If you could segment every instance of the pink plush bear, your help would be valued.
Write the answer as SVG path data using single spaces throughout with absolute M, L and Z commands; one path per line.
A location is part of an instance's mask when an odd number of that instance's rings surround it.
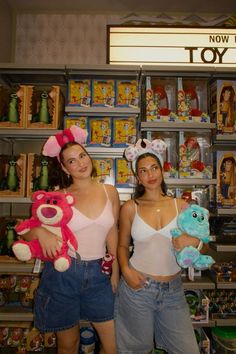
M 23 240 L 16 241 L 12 248 L 15 255 L 20 261 L 27 261 L 33 258 L 38 258 L 44 261 L 52 261 L 56 270 L 62 272 L 67 270 L 70 266 L 71 260 L 67 253 L 69 248 L 76 252 L 78 248 L 78 244 L 76 239 L 72 232 L 67 225 L 71 218 L 73 213 L 72 207 L 75 203 L 74 198 L 71 194 L 58 192 L 53 192 L 37 191 L 32 196 L 32 217 L 21 222 L 16 228 L 16 232 L 21 236 L 33 228 L 41 226 L 44 227 L 61 238 L 61 249 L 53 259 L 43 255 L 42 249 L 38 239 L 34 239 L 28 242 Z

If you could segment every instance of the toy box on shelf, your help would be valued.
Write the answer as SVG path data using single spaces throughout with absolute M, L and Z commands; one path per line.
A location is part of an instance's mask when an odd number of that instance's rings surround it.
M 164 163 L 163 165 L 164 175 L 165 178 L 178 178 L 178 170 L 177 166 L 178 162 L 178 133 L 174 132 L 154 132 L 148 131 L 147 134 L 147 139 L 151 141 L 155 139 L 159 139 L 163 140 L 166 144 L 167 145 L 166 152 L 162 155 Z
M 24 120 L 25 112 L 25 106 L 27 90 L 27 86 L 23 85 L 18 86 L 17 88 L 11 89 L 7 87 L 0 85 L 0 128 L 25 128 L 25 118 Z
M 67 105 L 72 106 L 78 106 L 87 107 L 91 106 L 91 80 L 87 79 L 83 79 L 85 80 L 69 80 L 68 85 L 68 94 Z
M 135 184 L 135 178 L 131 168 L 131 162 L 126 161 L 124 158 L 116 158 L 115 161 L 115 183 L 116 187 L 122 187 L 120 188 L 129 187 L 133 187 Z
M 210 118 L 208 114 L 208 103 L 207 99 L 208 95 L 208 83 L 206 79 L 200 78 L 184 78 L 178 77 L 178 89 L 177 108 L 177 112 L 179 121 L 198 122 L 210 123 Z
M 188 304 L 190 312 L 190 316 L 193 324 L 196 323 L 196 324 L 203 323 L 208 323 L 209 321 L 209 300 L 205 294 L 200 290 L 184 290 L 185 294 L 186 300 Z
M 26 128 L 35 129 L 57 129 L 61 127 L 62 120 L 64 115 L 64 97 L 62 92 L 59 86 L 52 86 L 48 89 L 43 88 L 35 86 L 28 86 L 27 89 L 26 112 Z
M 42 190 L 49 191 L 54 189 L 52 185 L 50 185 L 51 181 L 49 172 L 53 170 L 53 160 L 45 156 L 33 153 L 29 153 L 28 156 L 27 173 L 27 177 L 26 196 L 29 197 L 33 194 L 32 193 L 38 190 Z
M 235 283 L 236 286 L 236 261 L 231 261 L 225 262 L 227 261 L 223 262 L 218 262 L 214 264 L 213 265 L 210 270 L 211 276 L 215 282 L 219 283 L 229 283 L 227 282 L 234 283 Z M 236 313 L 236 308 L 235 311 Z
M 236 208 L 236 172 L 235 174 L 236 168 L 236 151 L 217 151 L 217 208 Z
M 0 220 L 0 262 L 3 261 L 11 261 L 13 257 L 15 258 L 14 254 L 11 247 L 14 241 L 16 241 L 17 237 L 16 230 L 15 232 L 15 227 L 17 223 L 17 219 L 13 217 L 1 217 Z
M 197 341 L 199 348 L 200 354 L 210 354 L 210 340 L 206 334 L 206 333 L 203 328 L 195 328 L 194 330 Z
M 112 119 L 113 127 L 113 138 L 112 140 L 113 144 L 111 144 L 115 147 L 124 147 L 130 144 L 134 144 L 136 140 L 137 128 L 137 119 L 134 117 L 115 117 Z
M 93 165 L 95 169 L 96 173 L 96 174 L 94 178 L 100 183 L 112 184 L 113 186 L 115 183 L 115 169 L 114 160 L 111 158 L 93 158 Z
M 69 128 L 73 125 L 75 125 L 81 127 L 83 129 L 87 130 L 88 128 L 88 117 L 84 116 L 73 115 L 69 115 L 64 117 L 64 128 Z
M 116 80 L 116 96 L 115 105 L 119 107 L 132 107 L 137 108 L 139 104 L 139 98 L 138 81 L 136 80 L 130 80 L 132 81 L 124 80 Z
M 146 79 L 146 121 L 157 121 L 161 122 L 162 121 L 166 122 L 177 121 L 178 118 L 176 114 L 176 80 L 173 78 L 165 78 L 151 77 L 147 76 Z
M 18 155 L 0 155 L 0 197 L 25 197 L 26 172 L 26 154 L 20 154 Z
M 236 132 L 236 81 L 226 80 L 216 80 L 211 84 L 210 89 L 210 98 L 211 112 L 215 122 L 217 123 L 217 130 L 219 134 L 231 134 Z
M 20 307 L 32 309 L 33 302 L 35 290 L 38 286 L 39 282 L 39 277 L 30 275 L 12 275 L 6 274 L 0 276 L 0 290 L 2 295 L 1 300 L 0 306 L 12 306 L 14 305 Z
M 112 145 L 112 121 L 111 117 L 100 117 L 94 118 L 96 117 L 92 118 L 89 118 L 88 123 L 88 129 L 89 133 L 88 138 L 88 145 L 95 146 L 106 146 L 108 147 Z
M 235 302 L 236 296 L 236 290 L 234 289 L 206 289 L 205 288 L 204 293 L 210 300 L 209 307 L 209 315 L 211 319 L 231 319 L 229 318 L 235 319 L 236 313 L 236 306 Z
M 179 134 L 179 178 L 202 178 L 211 179 L 213 171 L 213 162 L 211 148 L 211 142 L 209 133 L 204 133 L 184 132 L 180 131 Z
M 115 103 L 115 80 L 92 80 L 92 106 L 93 106 L 114 107 Z

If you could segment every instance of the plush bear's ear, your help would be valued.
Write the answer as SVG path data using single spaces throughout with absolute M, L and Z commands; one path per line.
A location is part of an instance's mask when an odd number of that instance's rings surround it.
M 69 205 L 70 205 L 74 204 L 74 197 L 72 195 L 68 194 L 67 193 L 66 198 Z
M 46 192 L 42 190 L 38 191 L 35 191 L 37 192 L 33 193 L 32 197 L 32 201 L 40 200 L 45 196 Z

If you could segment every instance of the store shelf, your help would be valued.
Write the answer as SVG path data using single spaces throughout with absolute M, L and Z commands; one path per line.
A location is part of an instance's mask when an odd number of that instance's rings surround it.
M 195 277 L 194 281 L 189 280 L 187 277 L 182 277 L 182 281 L 184 289 L 192 290 L 199 289 L 215 289 L 215 283 L 210 280 L 207 276 L 202 275 L 201 277 Z
M 10 139 L 14 138 L 27 140 L 26 139 L 32 140 L 39 139 L 43 140 L 49 136 L 57 134 L 61 130 L 49 129 L 23 129 L 19 128 L 15 129 L 7 128 L 1 128 L 0 131 L 0 138 Z
M 31 198 L 27 197 L 19 197 L 13 196 L 15 197 L 1 197 L 0 199 L 0 203 L 5 203 L 12 204 L 10 203 L 19 204 L 26 204 L 31 203 Z
M 139 108 L 125 107 L 105 107 L 107 106 L 101 107 L 96 107 L 92 106 L 90 107 L 70 106 L 66 106 L 65 108 L 65 112 L 68 113 L 82 114 L 98 116 L 99 115 L 105 115 L 107 114 L 116 116 L 125 114 L 128 115 L 137 115 L 141 112 Z
M 66 74 L 65 65 L 32 65 L 26 64 L 28 65 L 22 65 L 7 63 L 0 63 L 0 83 L 10 85 L 14 84 L 45 85 L 50 85 L 54 84 L 61 85 L 66 85 Z
M 218 208 L 217 210 L 217 214 L 220 215 L 235 215 L 236 217 L 236 208 L 227 208 L 223 209 L 222 207 L 222 209 Z
M 166 178 L 165 181 L 168 186 L 171 185 L 191 186 L 196 185 L 200 186 L 201 185 L 214 185 L 218 182 L 217 181 L 216 179 L 208 179 L 190 178 L 181 179 L 177 178 Z
M 30 274 L 28 273 L 36 275 L 35 274 L 34 272 L 33 274 L 34 262 L 20 262 L 15 259 L 10 260 L 6 261 L 2 258 L 5 256 L 1 256 L 0 259 L 0 273 L 3 274 Z M 42 271 L 42 267 L 41 265 L 41 269 Z
M 26 310 L 25 308 L 17 306 L 5 306 L 0 308 L 0 321 L 24 321 L 29 322 L 33 321 L 33 314 L 30 310 Z
M 87 65 L 67 65 L 66 68 L 66 72 L 67 76 L 69 79 L 71 78 L 87 76 L 94 77 L 99 76 L 104 78 L 104 77 L 108 76 L 110 77 L 123 76 L 126 78 L 132 78 L 136 77 L 138 80 L 140 73 L 140 66 L 130 65 L 95 65 L 91 66 Z
M 236 315 L 226 314 L 214 314 L 213 313 L 212 318 L 215 322 L 216 326 L 236 326 Z
M 182 130 L 186 131 L 207 130 L 211 130 L 215 128 L 216 127 L 215 123 L 203 123 L 183 122 L 156 122 L 152 121 L 154 122 L 141 122 L 141 130 L 144 131 L 150 131 L 148 130 L 157 131 L 166 131 L 167 128 L 168 130 L 169 131 L 177 131 Z
M 213 249 L 218 252 L 236 252 L 236 244 L 222 244 L 214 242 L 215 243 L 210 243 L 210 247 Z
M 235 142 L 236 140 L 236 134 L 217 134 L 215 137 L 216 141 L 231 141 Z
M 208 322 L 200 323 L 202 322 L 196 323 L 197 322 L 193 323 L 193 327 L 195 328 L 210 327 L 214 327 L 215 325 L 215 321 L 213 320 L 209 320 Z
M 215 285 L 216 283 L 216 288 L 219 289 L 236 289 L 236 282 L 216 282 Z

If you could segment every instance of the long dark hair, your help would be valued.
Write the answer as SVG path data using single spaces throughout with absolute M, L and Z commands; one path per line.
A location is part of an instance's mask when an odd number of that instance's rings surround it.
M 73 182 L 73 180 L 71 176 L 66 174 L 63 170 L 61 166 L 61 164 L 65 165 L 64 164 L 63 152 L 68 148 L 75 145 L 79 145 L 89 157 L 91 161 L 93 168 L 92 167 L 91 177 L 95 177 L 97 175 L 95 167 L 94 167 L 92 159 L 86 150 L 83 146 L 76 142 L 67 142 L 62 148 L 59 155 L 60 163 L 57 158 L 52 158 L 51 167 L 49 171 L 49 185 L 52 187 L 57 188 L 59 187 L 60 189 L 69 187 Z
M 140 160 L 147 157 L 151 157 L 155 159 L 160 168 L 162 172 L 162 177 L 163 175 L 163 169 L 161 163 L 159 159 L 155 154 L 148 152 L 139 156 L 136 161 L 135 166 L 135 172 L 134 173 L 137 179 L 137 174 L 138 164 Z M 137 183 L 135 187 L 135 189 L 132 199 L 137 199 L 143 196 L 145 192 L 145 187 L 141 184 Z M 162 195 L 165 196 L 167 195 L 167 186 L 163 177 L 161 185 Z

